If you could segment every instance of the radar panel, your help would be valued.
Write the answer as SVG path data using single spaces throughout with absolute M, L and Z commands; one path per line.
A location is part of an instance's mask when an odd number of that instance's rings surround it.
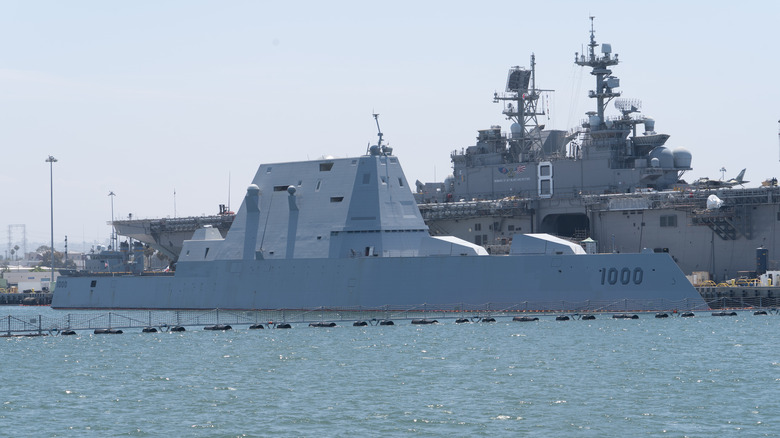
M 528 90 L 530 80 L 532 72 L 519 67 L 515 67 L 510 70 L 508 76 L 506 90 L 508 92 L 520 92 Z
M 617 99 L 614 103 L 615 108 L 622 112 L 623 114 L 627 114 L 640 111 L 642 106 L 641 100 L 637 99 Z

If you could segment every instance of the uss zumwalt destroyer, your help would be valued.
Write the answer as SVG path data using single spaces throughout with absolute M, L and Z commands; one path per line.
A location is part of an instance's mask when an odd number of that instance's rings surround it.
M 486 302 L 503 309 L 580 309 L 601 310 L 702 308 L 705 303 L 668 254 L 647 253 L 586 255 L 580 246 L 548 235 L 516 235 L 509 255 L 489 255 L 483 247 L 451 236 L 430 236 L 397 157 L 382 142 L 381 130 L 378 143 L 360 157 L 260 165 L 225 238 L 214 226 L 198 228 L 191 240 L 185 241 L 173 274 L 73 274 L 59 278 L 51 307 L 55 308 L 158 309 L 399 309 L 426 304 L 430 308 L 484 309 Z

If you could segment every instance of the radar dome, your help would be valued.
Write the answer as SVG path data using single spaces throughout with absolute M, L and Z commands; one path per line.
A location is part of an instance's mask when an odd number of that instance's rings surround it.
M 523 128 L 520 124 L 516 123 L 513 123 L 510 127 L 512 138 L 519 138 L 521 137 L 523 132 Z
M 659 167 L 664 168 L 673 168 L 675 163 L 674 160 L 674 155 L 672 151 L 665 147 L 661 146 L 655 148 L 649 153 L 649 157 L 651 161 L 657 157 L 659 163 Z
M 644 120 L 644 124 L 646 132 L 651 132 L 655 131 L 655 123 L 654 119 L 650 118 L 645 118 Z
M 692 156 L 691 152 L 684 148 L 680 147 L 673 150 L 673 154 L 674 158 L 674 166 L 677 168 L 691 168 Z

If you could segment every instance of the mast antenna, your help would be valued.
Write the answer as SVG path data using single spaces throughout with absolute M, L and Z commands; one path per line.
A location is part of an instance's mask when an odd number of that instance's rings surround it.
M 376 122 L 378 133 L 378 143 L 377 145 L 381 150 L 383 138 L 383 134 L 381 131 L 378 119 L 379 114 L 374 112 L 373 116 Z

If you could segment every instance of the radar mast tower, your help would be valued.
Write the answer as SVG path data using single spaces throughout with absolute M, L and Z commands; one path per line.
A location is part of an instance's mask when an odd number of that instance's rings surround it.
M 612 52 L 611 45 L 606 43 L 601 43 L 601 51 L 604 56 L 598 56 L 595 49 L 599 46 L 595 38 L 594 22 L 595 16 L 591 16 L 590 41 L 588 45 L 588 54 L 580 54 L 575 52 L 575 64 L 582 66 L 587 66 L 592 68 L 591 74 L 596 77 L 596 90 L 589 90 L 589 97 L 597 99 L 597 115 L 599 118 L 599 123 L 605 123 L 604 115 L 607 104 L 615 97 L 620 96 L 620 92 L 613 90 L 619 87 L 619 78 L 611 76 L 612 72 L 608 67 L 619 64 L 617 53 L 612 57 Z
M 535 83 L 535 55 L 531 54 L 531 70 L 518 66 L 510 68 L 507 79 L 506 91 L 502 93 L 494 92 L 494 102 L 504 101 L 506 102 L 503 114 L 514 123 L 511 129 L 511 136 L 509 140 L 509 153 L 513 162 L 523 161 L 521 155 L 541 151 L 542 142 L 541 137 L 541 132 L 545 125 L 539 125 L 537 116 L 547 115 L 544 109 L 538 109 L 539 100 L 543 93 L 554 91 L 537 89 Z

